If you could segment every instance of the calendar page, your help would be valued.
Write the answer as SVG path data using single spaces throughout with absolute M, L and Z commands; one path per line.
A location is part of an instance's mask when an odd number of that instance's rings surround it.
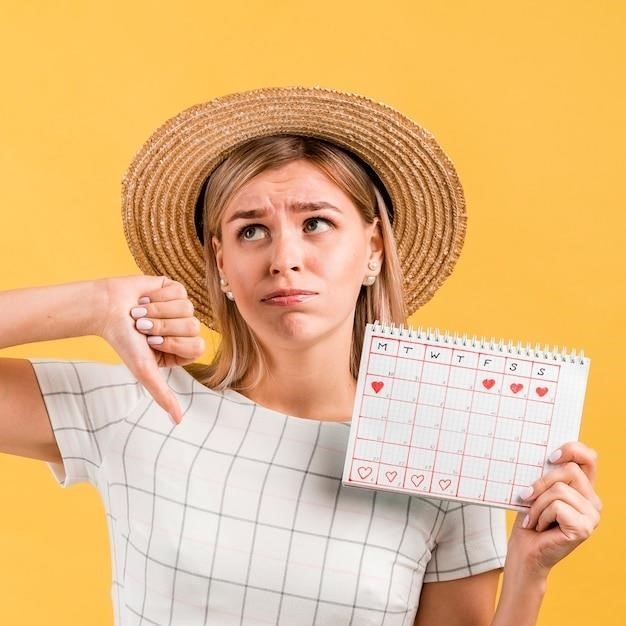
M 343 484 L 468 502 L 519 510 L 527 508 L 520 498 L 520 490 L 536 481 L 549 467 L 548 455 L 564 443 L 578 439 L 590 359 L 579 355 L 493 341 L 489 342 L 436 332 L 368 324 L 366 329 L 343 478 Z

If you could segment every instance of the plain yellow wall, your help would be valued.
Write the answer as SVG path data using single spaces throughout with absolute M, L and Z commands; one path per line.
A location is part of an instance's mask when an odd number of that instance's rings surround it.
M 622 558 L 626 555 L 625 505 L 622 490 L 626 414 L 624 410 L 626 193 L 624 184 L 626 132 L 626 4 L 620 0 L 505 3 L 501 1 L 284 1 L 104 2 L 3 0 L 0 13 L 0 208 L 0 289 L 137 272 L 124 243 L 119 213 L 120 180 L 135 151 L 158 124 L 185 107 L 231 91 L 271 85 L 318 85 L 362 93 L 400 109 L 434 132 L 454 161 L 466 189 L 470 222 L 465 248 L 457 269 L 435 299 L 412 318 L 416 324 L 585 349 L 592 361 L 582 438 L 601 452 L 601 470 L 598 487 L 606 506 L 598 534 L 554 570 L 540 623 L 577 626 L 626 624 Z M 95 491 L 85 485 L 62 491 L 42 463 L 1 456 L 0 461 L 0 623 L 10 625 L 109 626 L 109 564 L 103 512 Z M 115 360 L 115 354 L 99 340 L 88 338 L 8 349 L 3 354 Z

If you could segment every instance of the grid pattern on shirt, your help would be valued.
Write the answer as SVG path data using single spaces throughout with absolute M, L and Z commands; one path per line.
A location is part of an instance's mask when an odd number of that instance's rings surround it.
M 412 625 L 422 583 L 463 577 L 503 566 L 504 521 L 502 512 L 488 508 L 344 487 L 341 478 L 349 428 L 346 424 L 300 419 L 268 410 L 231 391 L 220 394 L 204 388 L 181 368 L 164 372 L 183 406 L 184 420 L 175 429 L 123 366 L 41 361 L 34 364 L 65 466 L 52 469 L 65 486 L 87 479 L 101 491 L 107 513 L 113 562 L 113 596 L 116 624 L 307 625 Z

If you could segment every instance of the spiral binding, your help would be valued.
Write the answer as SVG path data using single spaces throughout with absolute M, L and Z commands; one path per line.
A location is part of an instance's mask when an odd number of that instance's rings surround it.
M 570 350 L 564 347 L 553 346 L 551 350 L 548 345 L 536 344 L 508 341 L 502 339 L 471 336 L 441 331 L 437 328 L 407 327 L 403 325 L 397 325 L 376 320 L 372 326 L 373 331 L 396 337 L 435 342 L 439 344 L 481 349 L 529 358 L 540 358 L 546 360 L 574 363 L 584 365 L 587 360 L 583 351 Z

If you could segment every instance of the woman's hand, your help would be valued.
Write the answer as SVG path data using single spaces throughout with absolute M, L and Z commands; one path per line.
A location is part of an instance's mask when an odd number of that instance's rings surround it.
M 179 423 L 182 417 L 178 402 L 158 370 L 159 367 L 184 365 L 199 357 L 204 351 L 204 340 L 199 336 L 200 323 L 193 315 L 193 306 L 181 284 L 164 277 L 142 276 L 108 279 L 104 283 L 106 290 L 108 306 L 98 333 L 110 343 L 136 377 L 153 397 L 157 403 L 169 413 L 175 423 Z
M 180 366 L 191 362 L 204 352 L 204 343 L 200 335 L 200 322 L 194 316 L 194 308 L 182 284 L 165 278 L 162 287 L 143 296 L 138 301 L 138 305 L 130 309 L 130 315 L 135 321 L 135 329 L 146 336 L 147 342 L 154 351 L 157 362 L 160 367 Z
M 578 441 L 564 445 L 550 456 L 550 460 L 554 465 L 554 469 L 547 473 L 532 485 L 532 491 L 524 501 L 530 505 L 529 513 L 521 513 L 514 524 L 509 543 L 509 558 L 521 559 L 525 567 L 540 575 L 547 575 L 549 569 L 590 536 L 599 523 L 602 504 L 593 487 L 597 469 L 597 453 Z

